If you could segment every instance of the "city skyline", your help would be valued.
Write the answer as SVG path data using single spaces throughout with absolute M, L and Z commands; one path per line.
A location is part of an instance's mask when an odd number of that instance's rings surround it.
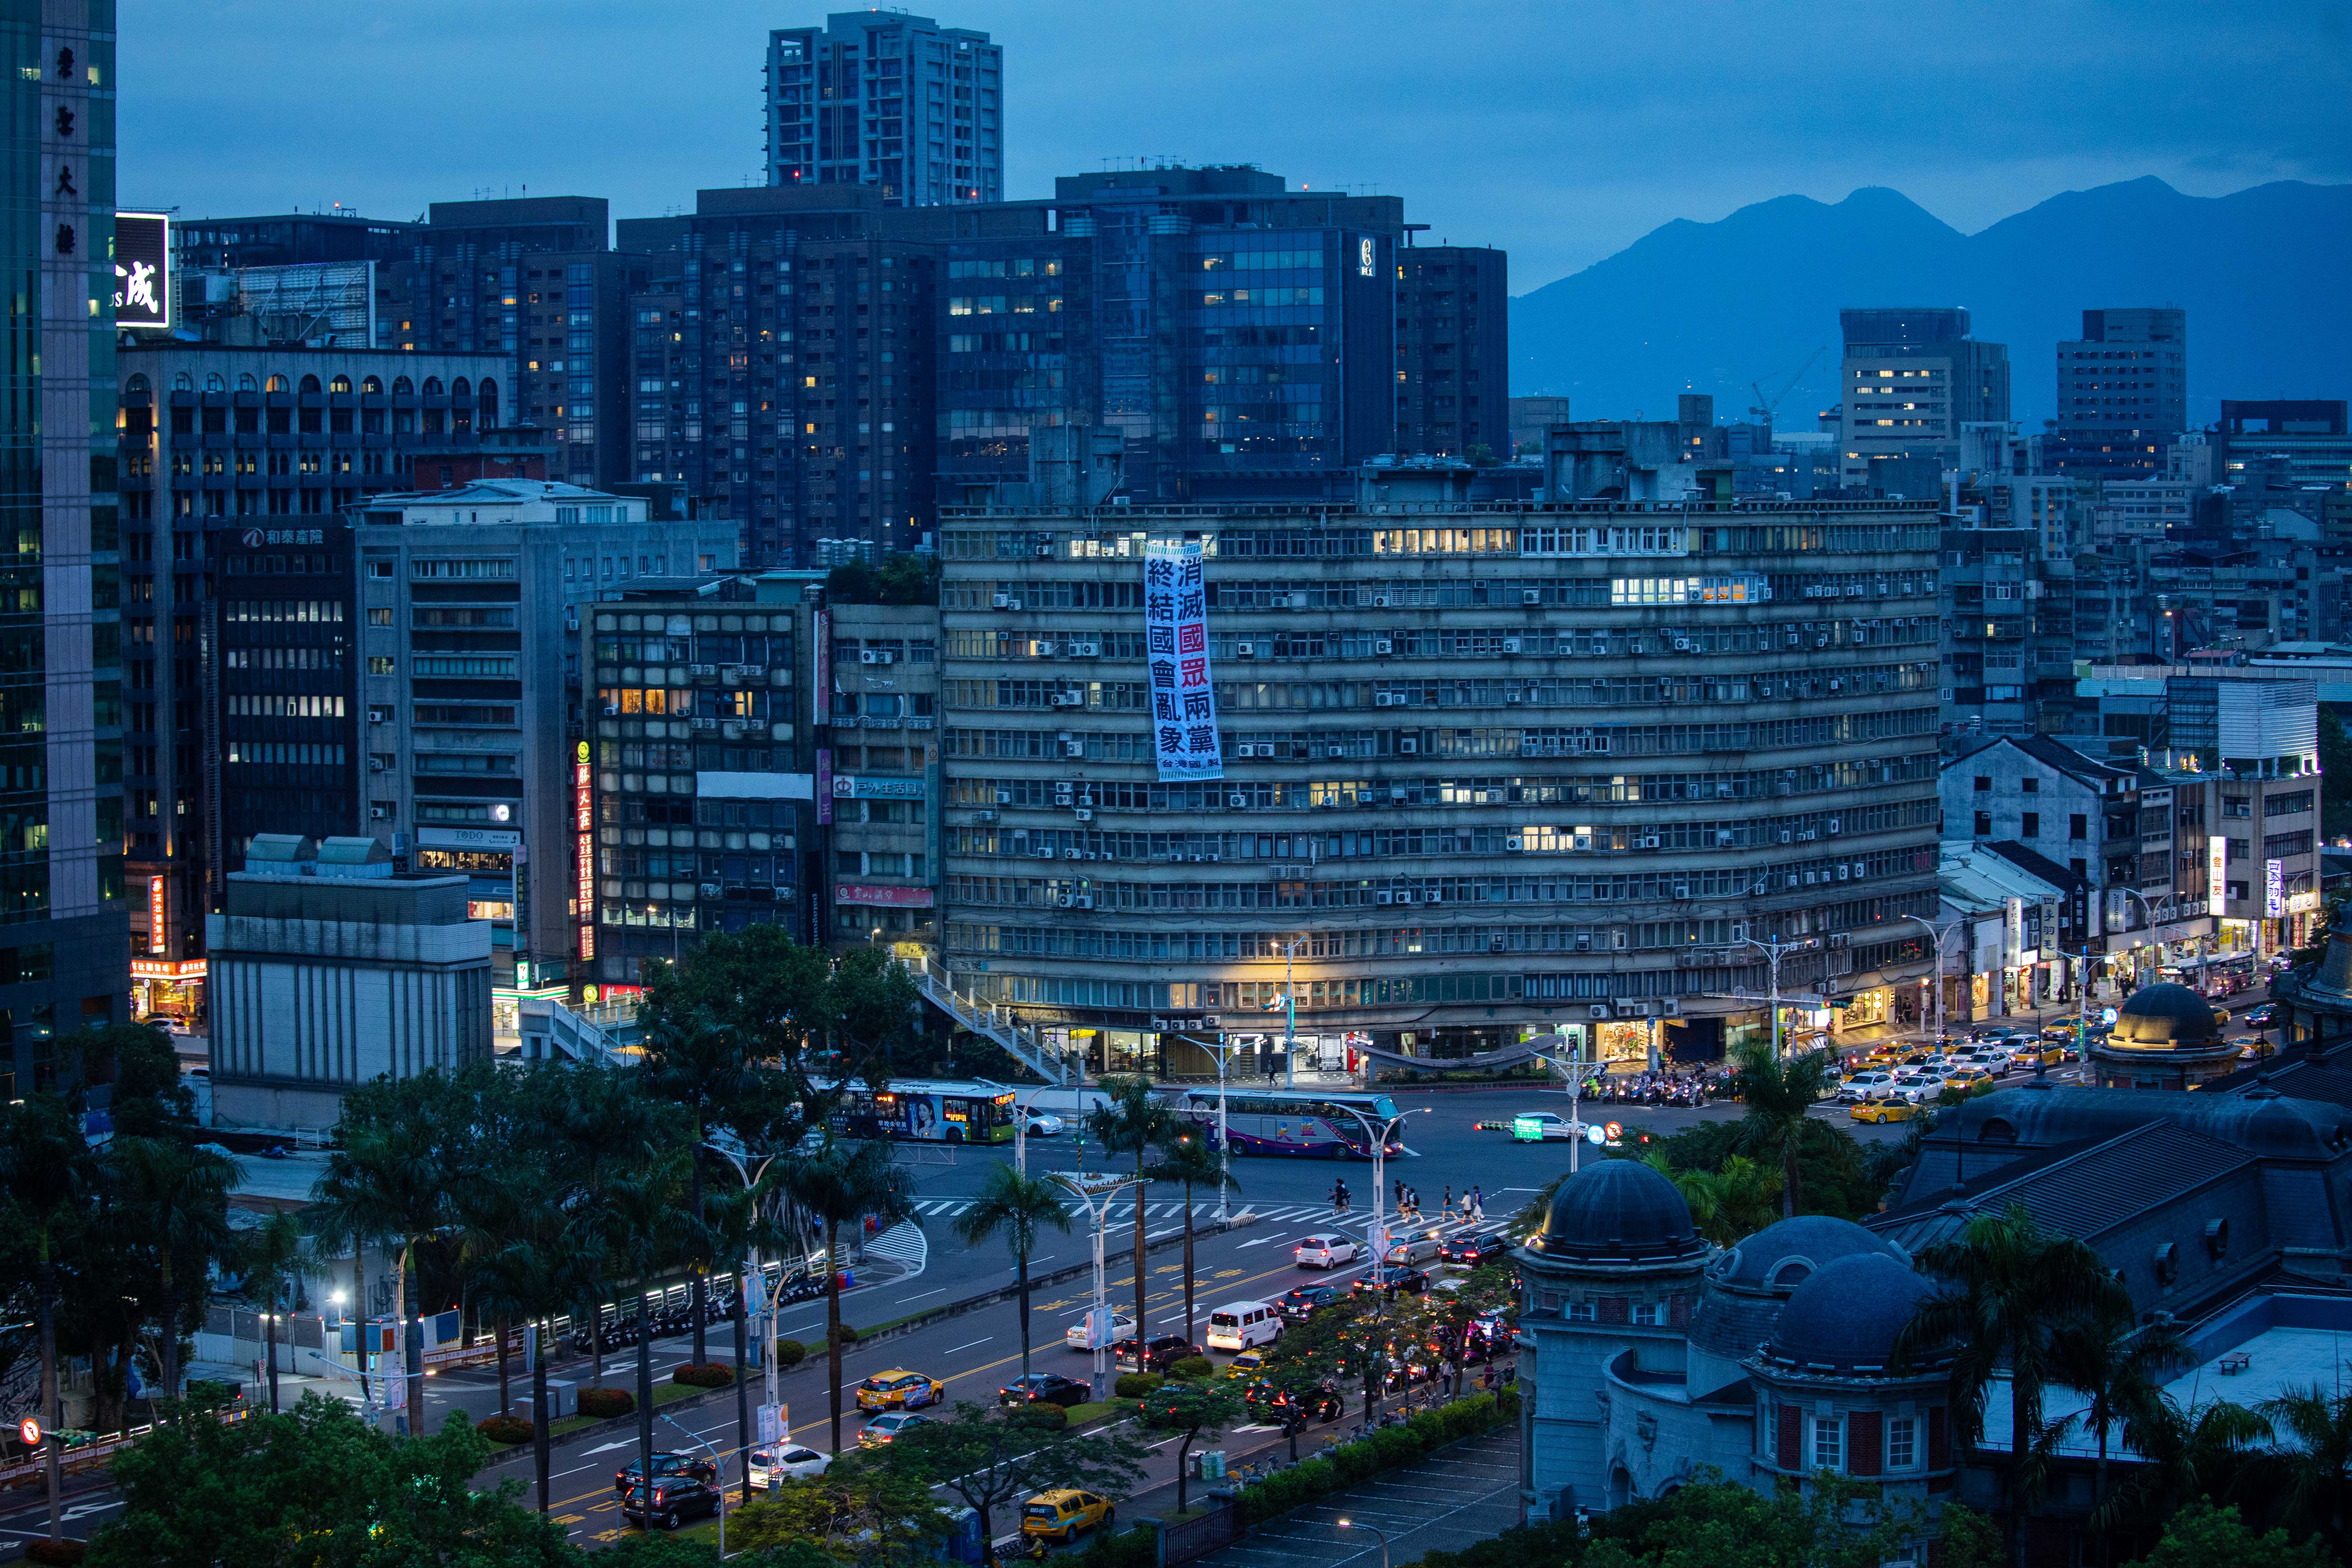
M 1449 26 L 1474 40 L 1503 26 L 1496 8 L 1469 6 L 1387 27 L 1360 10 L 1347 26 L 1305 13 L 1287 38 L 1237 13 L 1132 18 L 1133 48 L 1105 53 L 1094 16 L 1066 5 L 994 4 L 929 10 L 943 26 L 988 31 L 1005 49 L 1006 195 L 1045 196 L 1054 177 L 1139 158 L 1255 162 L 1311 187 L 1328 182 L 1403 195 L 1433 226 L 1429 238 L 1508 248 L 1520 293 L 1580 269 L 1672 220 L 1713 221 L 1748 203 L 1790 193 L 1834 202 L 1861 185 L 1893 184 L 1956 227 L 1973 232 L 2060 192 L 2152 174 L 2189 195 L 2213 195 L 2282 178 L 2332 184 L 2352 176 L 2342 49 L 2311 45 L 2346 24 L 2318 5 L 2227 19 L 2186 7 L 2134 8 L 2135 53 L 2115 57 L 2116 7 L 1978 5 L 1950 28 L 1895 33 L 1894 19 L 1783 20 L 1609 6 L 1508 19 L 1512 46 L 1476 61 L 1477 93 L 1438 94 L 1425 73 L 1429 32 Z M 606 195 L 617 216 L 654 216 L 691 203 L 695 188 L 761 181 L 761 63 L 769 28 L 821 24 L 829 8 L 706 7 L 652 39 L 635 13 L 575 0 L 515 20 L 465 13 L 479 48 L 450 52 L 453 6 L 358 20 L 255 3 L 126 16 L 122 139 L 126 198 L 199 215 L 332 206 L 394 218 L 469 193 Z M 382 71 L 314 73 L 305 62 L 369 51 Z M 1909 51 L 1902 75 L 1832 68 L 1827 61 L 1881 59 Z M 434 118 L 416 118 L 405 99 L 422 79 L 440 80 Z M 604 62 L 644 59 L 650 42 L 664 69 L 626 75 Z M 505 66 L 528 48 L 551 68 L 517 76 Z M 1360 106 L 1386 100 L 1403 111 L 1366 118 Z

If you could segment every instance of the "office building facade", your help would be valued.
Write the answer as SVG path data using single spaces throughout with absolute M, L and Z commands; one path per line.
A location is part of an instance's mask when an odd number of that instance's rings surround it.
M 2187 428 L 2188 331 L 2185 309 L 2165 307 L 2084 310 L 2080 339 L 2056 344 L 2056 431 L 2043 443 L 2044 464 L 2053 472 L 2106 479 L 2153 479 L 2166 471 L 2165 448 Z
M 1511 405 L 1507 389 L 1507 258 L 1492 247 L 1406 246 L 1397 251 L 1397 405 L 1395 449 L 1401 454 L 1477 456 L 1482 459 L 1507 459 L 1512 455 Z
M 344 510 L 382 491 L 415 485 L 420 453 L 427 483 L 477 448 L 498 400 L 502 362 L 488 356 L 224 346 L 168 340 L 139 342 L 119 352 L 122 412 L 116 441 L 123 548 L 128 826 L 135 942 L 146 1007 L 191 1019 L 201 1010 L 204 916 L 219 909 L 223 876 L 240 868 L 235 846 L 256 830 L 331 835 L 356 831 L 350 569 Z M 235 763 L 216 742 L 235 737 Z
M 583 736 L 583 677 L 577 642 L 582 608 L 615 586 L 731 569 L 736 542 L 732 523 L 650 522 L 644 501 L 550 482 L 488 480 L 452 490 L 378 496 L 353 511 L 360 614 L 357 643 L 368 831 L 421 868 L 467 872 L 474 916 L 492 922 L 500 984 L 567 979 L 579 941 L 576 845 L 578 742 Z
M 1240 1027 L 1295 995 L 1303 1036 L 1442 1057 L 1559 1028 L 1587 1053 L 1644 1063 L 1762 1037 L 1769 977 L 1750 939 L 1805 944 L 1780 966 L 1784 990 L 1854 999 L 1850 1019 L 1891 1022 L 1927 952 L 1906 917 L 1935 911 L 1937 735 L 1936 513 L 1932 503 L 1701 501 L 1668 513 L 1609 499 L 1511 507 L 1467 504 L 1465 479 L 1397 472 L 1342 505 L 942 510 L 941 730 L 946 777 L 944 960 L 958 986 L 1093 1048 L 1100 1065 L 1196 1070 L 1182 1044 Z M 1144 626 L 1146 542 L 1199 540 L 1222 777 L 1159 778 Z M 1547 493 L 1575 495 L 1571 473 L 1554 471 Z
M 7 88 L 14 126 L 5 178 L 16 221 L 6 241 L 17 320 L 1 486 L 12 521 L 11 610 L 0 626 L 9 647 L 0 706 L 0 1072 L 11 1095 L 60 1087 L 59 1035 L 123 1017 L 128 988 L 122 839 L 119 540 L 111 434 L 116 411 L 115 319 L 126 285 L 115 273 L 115 6 L 111 2 L 16 4 L 5 11 L 20 63 Z
M 767 183 L 772 185 L 842 184 L 875 186 L 888 206 L 978 204 L 1003 200 L 1003 50 L 984 31 L 940 26 L 936 20 L 897 11 L 832 13 L 824 27 L 775 28 L 769 36 L 765 69 Z
M 2279 458 L 2284 482 L 2295 487 L 2313 486 L 2323 491 L 2341 491 L 2352 487 L 2352 427 L 2347 424 L 2347 402 L 2338 399 L 2305 399 L 2301 400 L 2223 401 L 2216 433 L 2215 483 L 2234 485 L 2245 483 L 2252 468 L 2268 458 Z
M 935 606 L 835 603 L 828 605 L 833 677 L 827 755 L 819 775 L 829 780 L 831 938 L 835 943 L 912 942 L 936 951 L 942 838 L 942 774 L 938 711 L 940 616 Z
M 1969 312 L 1958 307 L 1857 308 L 1839 312 L 1843 335 L 1842 471 L 1846 486 L 1920 498 L 1940 489 L 1940 473 L 1956 460 L 1961 428 L 1966 424 L 2010 420 L 2010 371 L 2005 346 L 1971 339 Z
M 817 816 L 810 717 L 812 609 L 804 581 L 730 578 L 609 591 L 583 614 L 582 667 L 593 688 L 572 774 L 581 813 L 571 857 L 579 889 L 577 990 L 593 986 L 599 998 L 641 987 L 647 961 L 674 962 L 705 933 L 775 923 L 801 940 L 816 940 L 816 900 L 805 897 Z

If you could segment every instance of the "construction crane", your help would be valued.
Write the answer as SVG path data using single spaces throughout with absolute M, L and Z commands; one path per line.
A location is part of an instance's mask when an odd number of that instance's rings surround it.
M 1817 347 L 1780 387 L 1779 393 L 1768 398 L 1759 384 L 1751 382 L 1751 389 L 1758 403 L 1748 411 L 1752 418 L 1761 424 L 1769 425 L 1779 404 L 1789 395 L 1826 350 L 1827 344 Z

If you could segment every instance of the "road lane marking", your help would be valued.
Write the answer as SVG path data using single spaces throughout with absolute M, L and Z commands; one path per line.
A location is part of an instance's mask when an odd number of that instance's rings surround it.
M 982 1343 L 990 1342 L 995 1336 L 988 1336 L 981 1340 L 940 1352 L 944 1354 L 953 1354 L 972 1348 Z

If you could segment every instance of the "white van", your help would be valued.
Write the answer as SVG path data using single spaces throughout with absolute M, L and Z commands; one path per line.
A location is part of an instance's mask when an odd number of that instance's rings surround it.
M 1238 1352 L 1276 1341 L 1282 1330 L 1282 1320 L 1272 1307 L 1261 1301 L 1233 1301 L 1212 1310 L 1205 1342 L 1210 1349 Z

